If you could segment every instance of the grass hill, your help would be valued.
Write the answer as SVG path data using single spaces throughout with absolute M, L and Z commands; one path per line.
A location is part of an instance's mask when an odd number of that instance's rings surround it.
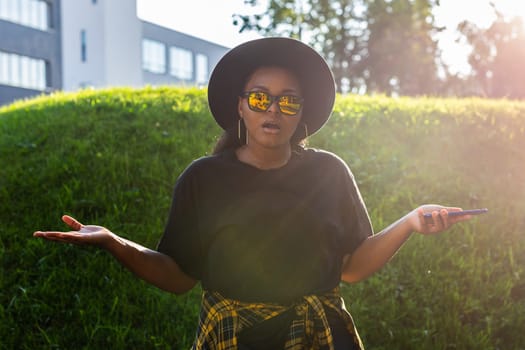
M 138 280 L 105 253 L 91 248 L 49 243 L 32 237 L 34 230 L 65 229 L 59 218 L 65 212 L 85 223 L 101 224 L 126 237 L 154 249 L 165 222 L 176 176 L 194 159 L 208 153 L 221 132 L 209 114 L 204 90 L 164 88 L 127 89 L 119 88 L 45 96 L 0 108 L 0 332 L 0 349 L 71 348 L 96 349 L 100 348 L 183 349 L 190 347 L 196 325 L 200 296 L 198 288 L 185 296 L 172 296 Z M 502 100 L 405 98 L 338 96 L 332 118 L 319 133 L 310 138 L 310 146 L 330 150 L 341 156 L 353 170 L 377 231 L 420 204 L 434 202 L 466 208 L 489 207 L 489 213 L 434 237 L 413 236 L 386 267 L 367 281 L 342 287 L 346 301 L 368 349 L 519 349 L 525 342 L 525 279 L 525 103 Z

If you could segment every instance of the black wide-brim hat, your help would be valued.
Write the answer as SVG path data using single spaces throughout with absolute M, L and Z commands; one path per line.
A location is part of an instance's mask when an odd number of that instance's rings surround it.
M 230 130 L 237 127 L 237 123 L 240 117 L 238 113 L 238 100 L 249 77 L 256 69 L 262 66 L 278 66 L 290 70 L 297 78 L 301 87 L 304 100 L 302 115 L 302 122 L 307 125 L 308 134 L 314 134 L 325 124 L 331 114 L 335 98 L 335 84 L 332 72 L 324 59 L 314 49 L 300 41 L 290 38 L 274 37 L 253 40 L 243 43 L 227 52 L 220 60 L 212 72 L 208 86 L 208 101 L 211 112 L 218 124 L 225 130 Z

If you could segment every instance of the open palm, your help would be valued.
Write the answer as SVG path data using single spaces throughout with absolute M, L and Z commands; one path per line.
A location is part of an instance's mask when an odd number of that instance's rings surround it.
M 73 229 L 72 231 L 38 231 L 33 234 L 36 237 L 40 237 L 48 240 L 76 244 L 83 244 L 99 246 L 103 246 L 110 238 L 112 234 L 109 230 L 101 226 L 93 225 L 83 225 L 71 216 L 65 215 L 61 218 L 67 225 Z

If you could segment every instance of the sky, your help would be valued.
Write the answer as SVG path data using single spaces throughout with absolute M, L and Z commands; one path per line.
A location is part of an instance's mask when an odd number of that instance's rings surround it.
M 241 14 L 262 12 L 264 7 L 255 8 L 244 4 L 245 0 L 137 0 L 137 14 L 141 19 L 228 47 L 232 47 L 260 36 L 253 32 L 238 33 L 238 27 L 233 25 L 232 14 Z M 469 51 L 466 46 L 455 42 L 458 35 L 455 31 L 457 24 L 463 20 L 468 20 L 476 23 L 481 27 L 488 27 L 495 17 L 489 2 L 494 2 L 497 8 L 506 15 L 519 16 L 525 17 L 525 1 L 519 0 L 441 0 L 439 7 L 435 9 L 436 25 L 448 27 L 438 38 L 443 60 L 451 66 L 452 72 L 467 73 L 469 68 L 467 61 Z

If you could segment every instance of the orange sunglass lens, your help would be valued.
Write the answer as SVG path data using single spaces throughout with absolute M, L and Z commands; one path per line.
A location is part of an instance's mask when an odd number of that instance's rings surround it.
M 271 103 L 270 97 L 265 93 L 257 92 L 255 93 L 250 93 L 248 98 L 248 102 L 251 107 L 258 110 L 262 111 L 266 111 L 269 107 Z
M 282 113 L 289 115 L 294 115 L 298 113 L 301 107 L 301 103 L 300 99 L 295 96 L 282 96 L 279 101 L 279 106 Z

